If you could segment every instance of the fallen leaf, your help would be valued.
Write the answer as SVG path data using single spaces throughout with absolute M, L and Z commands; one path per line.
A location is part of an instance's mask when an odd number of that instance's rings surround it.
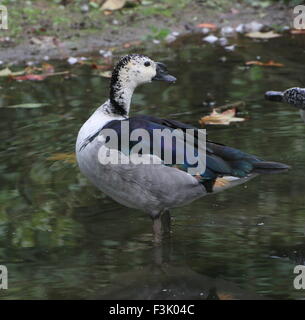
M 101 10 L 106 11 L 111 11 L 118 10 L 122 8 L 123 8 L 126 3 L 126 0 L 108 0 L 102 5 Z
M 235 108 L 239 110 L 242 108 L 244 108 L 246 105 L 247 104 L 243 101 L 237 101 L 235 102 L 230 103 L 220 106 L 218 106 L 217 109 L 219 111 L 226 110 L 230 109 Z
M 46 159 L 46 160 L 51 161 L 56 161 L 60 160 L 61 161 L 65 161 L 70 163 L 74 163 L 76 162 L 76 158 L 75 153 L 56 153 L 54 154 Z
M 244 34 L 247 35 L 245 36 L 252 38 L 265 39 L 269 39 L 279 37 L 282 35 L 274 32 L 274 31 L 265 32 L 255 31 L 257 32 L 252 32 Z
M 94 63 L 90 65 L 92 66 L 91 67 L 94 69 L 103 70 L 108 70 L 112 68 L 112 66 L 110 65 L 98 65 Z
M 19 76 L 12 76 L 12 79 L 21 81 L 28 80 L 36 81 L 40 81 L 44 80 L 47 76 L 47 75 L 29 74 L 25 75 Z
M 218 293 L 218 296 L 220 300 L 235 300 L 234 296 L 229 293 Z
M 25 71 L 24 70 L 17 72 L 12 72 L 9 68 L 5 68 L 5 69 L 0 70 L 0 77 L 3 76 L 15 76 L 24 74 Z
M 26 103 L 28 104 L 24 104 L 14 105 L 6 106 L 3 108 L 26 108 L 24 109 L 38 108 L 43 107 L 48 105 L 48 103 Z
M 49 73 L 54 73 L 55 69 L 54 66 L 48 63 L 44 63 L 43 62 L 42 67 L 43 72 L 48 74 Z
M 40 71 L 43 69 L 38 67 L 32 66 L 27 66 L 24 70 L 24 74 L 32 74 L 36 71 Z
M 112 72 L 110 71 L 103 71 L 105 72 L 101 72 L 100 71 L 99 76 L 106 78 L 111 78 L 112 74 Z
M 103 11 L 104 15 L 106 15 L 107 16 L 112 14 L 112 11 L 110 10 L 105 10 Z
M 235 117 L 236 112 L 236 108 L 232 108 L 225 111 L 221 113 L 214 109 L 210 115 L 203 117 L 198 122 L 202 125 L 207 125 L 205 124 L 214 125 L 228 125 L 232 122 L 240 122 L 245 121 L 245 118 Z
M 279 67 L 283 67 L 284 65 L 284 64 L 276 62 L 275 62 L 272 60 L 269 61 L 264 63 L 265 62 L 257 61 L 248 61 L 244 64 L 249 65 L 253 65 L 264 66 Z
M 206 28 L 212 30 L 216 30 L 217 28 L 217 26 L 215 24 L 211 23 L 199 23 L 201 24 L 197 24 L 196 27 L 199 28 Z
M 291 29 L 290 32 L 292 34 L 305 34 L 305 30 L 303 29 Z
M 26 80 L 37 81 L 41 81 L 48 77 L 52 76 L 65 75 L 69 74 L 69 71 L 64 71 L 62 72 L 53 73 L 37 74 L 28 74 L 21 76 L 11 76 L 11 79 L 16 80 L 22 81 Z
M 127 49 L 128 48 L 132 47 L 133 46 L 139 46 L 141 43 L 141 41 L 135 41 L 133 42 L 128 42 L 123 44 L 123 48 Z

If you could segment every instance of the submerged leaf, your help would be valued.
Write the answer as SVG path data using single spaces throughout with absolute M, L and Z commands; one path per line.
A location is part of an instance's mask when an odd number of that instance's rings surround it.
M 203 117 L 198 122 L 202 125 L 210 124 L 211 125 L 228 125 L 232 122 L 240 122 L 245 121 L 245 118 L 235 117 L 236 112 L 236 108 L 232 108 L 225 111 L 221 113 L 214 109 L 210 115 Z
M 48 105 L 48 103 L 25 103 L 27 104 L 23 104 L 15 105 L 6 106 L 3 108 L 38 108 L 43 107 Z
M 46 160 L 53 161 L 59 161 L 57 160 L 65 161 L 70 163 L 74 163 L 76 162 L 76 158 L 75 153 L 56 153 L 54 154 L 46 159 Z

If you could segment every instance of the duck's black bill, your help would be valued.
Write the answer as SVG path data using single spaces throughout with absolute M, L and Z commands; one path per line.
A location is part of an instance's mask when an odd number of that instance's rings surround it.
M 155 64 L 157 65 L 156 70 L 156 76 L 151 79 L 153 80 L 162 81 L 171 82 L 175 82 L 177 79 L 173 76 L 169 74 L 168 73 L 166 65 L 162 63 L 158 62 Z
M 282 92 L 274 91 L 267 91 L 265 94 L 265 99 L 271 101 L 282 102 L 283 100 L 283 94 Z

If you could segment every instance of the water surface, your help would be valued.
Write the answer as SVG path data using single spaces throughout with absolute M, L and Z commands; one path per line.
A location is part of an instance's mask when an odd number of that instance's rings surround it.
M 94 188 L 80 173 L 75 163 L 67 161 L 54 161 L 47 159 L 56 153 L 73 153 L 77 133 L 83 122 L 107 97 L 109 80 L 96 76 L 90 67 L 73 66 L 73 78 L 51 77 L 41 82 L 17 82 L 0 78 L 0 106 L 34 102 L 47 102 L 48 106 L 35 109 L 14 109 L 2 108 L 0 126 L 2 142 L 0 156 L 1 185 L 0 200 L 0 264 L 7 265 L 9 272 L 9 289 L 0 293 L 2 299 L 88 299 L 114 299 L 118 298 L 143 299 L 161 298 L 230 299 L 259 298 L 304 299 L 304 292 L 293 289 L 294 267 L 305 262 L 305 185 L 304 174 L 305 126 L 294 107 L 264 101 L 263 96 L 266 90 L 281 90 L 294 86 L 302 86 L 305 82 L 303 66 L 305 44 L 304 37 L 300 35 L 295 37 L 284 37 L 264 42 L 243 39 L 230 41 L 239 45 L 234 52 L 228 52 L 221 47 L 203 44 L 200 39 L 184 39 L 172 46 L 144 52 L 156 60 L 165 62 L 178 80 L 176 84 L 155 83 L 138 88 L 133 99 L 132 114 L 149 114 L 161 117 L 170 117 L 197 125 L 199 118 L 211 111 L 208 103 L 215 102 L 217 106 L 242 100 L 246 106 L 238 111 L 249 120 L 239 125 L 208 127 L 209 138 L 271 160 L 281 161 L 293 166 L 289 172 L 278 175 L 260 176 L 246 184 L 219 194 L 200 199 L 185 207 L 173 210 L 172 233 L 160 248 L 155 248 L 152 242 L 151 221 L 146 214 L 121 206 Z M 244 62 L 258 58 L 263 61 L 274 60 L 284 64 L 283 68 L 245 67 Z M 72 69 L 61 62 L 52 62 L 60 70 Z

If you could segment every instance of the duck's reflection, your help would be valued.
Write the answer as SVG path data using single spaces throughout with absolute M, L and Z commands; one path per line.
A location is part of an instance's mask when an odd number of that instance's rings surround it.
M 141 242 L 141 247 L 131 252 L 125 242 L 120 249 L 124 251 L 129 251 L 129 260 L 132 255 L 135 260 L 139 259 L 139 251 L 146 262 L 131 266 L 130 261 L 125 261 L 128 271 L 119 272 L 115 272 L 110 276 L 110 280 L 108 284 L 101 287 L 96 287 L 88 297 L 90 299 L 129 299 L 133 300 L 142 299 L 148 300 L 195 299 L 203 300 L 210 299 L 219 299 L 223 300 L 238 299 L 262 299 L 263 297 L 240 288 L 232 282 L 200 274 L 192 269 L 185 263 L 177 261 L 178 252 L 176 252 L 169 228 L 170 228 L 170 217 L 166 213 L 163 220 L 163 227 L 166 232 L 163 236 L 162 242 L 155 242 L 151 231 L 149 237 L 140 235 L 139 228 L 136 223 L 124 228 L 117 227 L 114 233 L 113 239 L 119 238 L 128 241 L 127 239 L 145 239 L 145 243 Z M 110 216 L 113 216 L 109 211 L 109 217 L 110 221 L 107 222 L 107 213 L 102 227 L 94 218 L 82 220 L 88 232 L 88 245 L 92 251 L 99 237 L 100 241 L 104 236 L 109 236 L 106 230 L 113 228 Z M 144 215 L 142 225 L 147 226 Z M 97 263 L 104 263 L 104 261 L 97 261 Z M 100 231 L 104 230 L 104 234 Z M 92 248 L 92 241 L 94 244 Z M 101 260 L 104 258 L 100 256 Z

